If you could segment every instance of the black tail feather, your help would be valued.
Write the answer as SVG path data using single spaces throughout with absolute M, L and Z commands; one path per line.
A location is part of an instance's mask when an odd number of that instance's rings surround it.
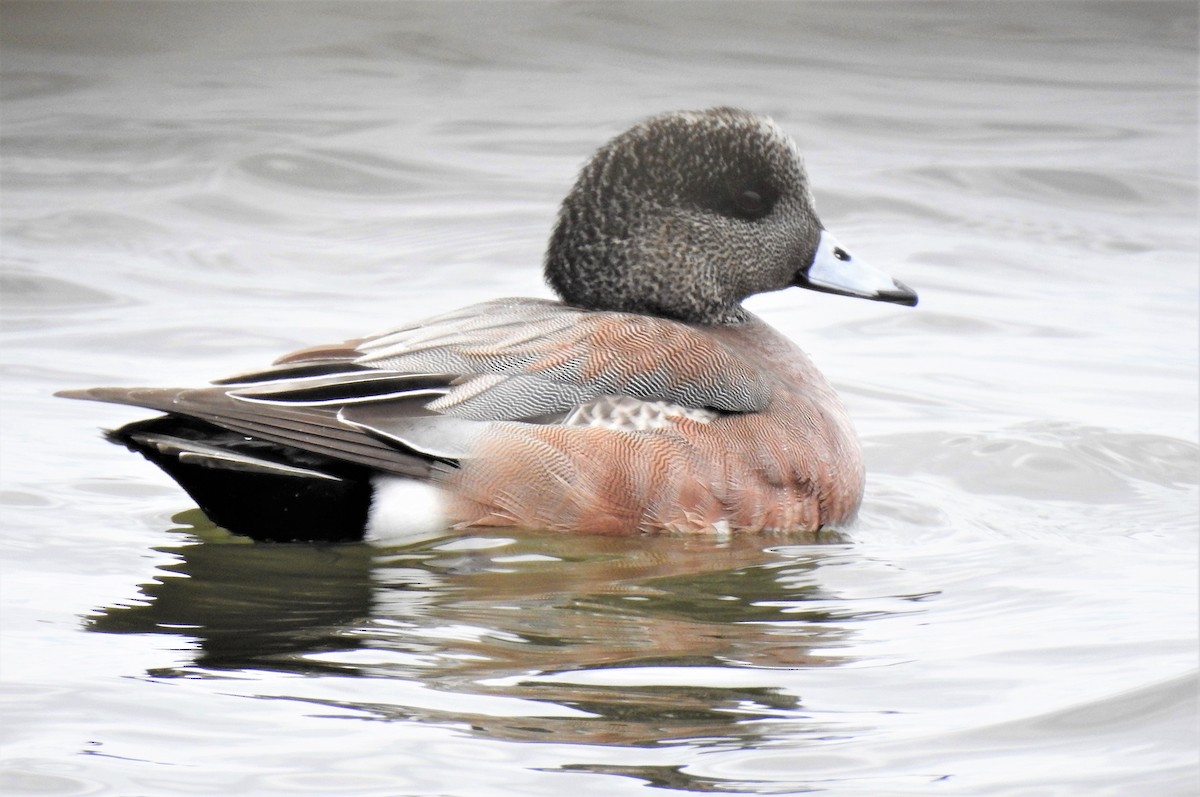
M 342 542 L 362 540 L 371 500 L 370 469 L 275 443 L 263 442 L 198 420 L 169 415 L 132 423 L 106 433 L 106 439 L 143 455 L 178 483 L 213 522 L 235 533 L 261 541 L 282 542 L 303 541 Z

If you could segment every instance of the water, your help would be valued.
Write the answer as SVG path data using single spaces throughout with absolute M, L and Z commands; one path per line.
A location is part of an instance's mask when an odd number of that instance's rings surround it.
M 789 4 L 3 4 L 3 59 L 3 607 L 1 791 L 25 795 L 240 794 L 435 795 L 641 794 L 646 789 L 740 794 L 1185 795 L 1197 789 L 1198 282 L 1196 204 L 1197 8 L 1191 3 L 891 3 Z M 547 295 L 536 266 L 559 198 L 592 148 L 645 114 L 724 103 L 773 114 L 803 145 L 824 219 L 849 246 L 920 290 L 922 306 L 911 310 L 792 291 L 753 299 L 752 307 L 806 348 L 847 398 L 867 450 L 870 482 L 861 520 L 841 539 L 607 540 L 496 532 L 389 550 L 240 545 L 206 523 L 177 488 L 146 463 L 98 440 L 97 429 L 140 417 L 132 410 L 51 400 L 52 389 L 103 384 L 189 384 L 262 364 L 282 352 L 500 295 Z

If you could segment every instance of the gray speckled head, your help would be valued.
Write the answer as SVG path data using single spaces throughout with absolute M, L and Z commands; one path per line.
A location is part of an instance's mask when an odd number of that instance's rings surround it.
M 562 206 L 545 260 L 546 280 L 566 302 L 581 307 L 646 313 L 698 323 L 731 323 L 746 318 L 740 302 L 750 295 L 797 285 L 797 277 L 811 265 L 822 235 L 801 158 L 793 141 L 771 120 L 735 109 L 720 108 L 697 112 L 677 112 L 649 118 L 602 146 L 584 168 Z

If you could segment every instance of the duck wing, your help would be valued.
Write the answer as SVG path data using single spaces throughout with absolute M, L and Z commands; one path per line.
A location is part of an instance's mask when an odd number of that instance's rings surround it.
M 472 444 L 489 424 L 499 421 L 560 423 L 581 406 L 606 407 L 613 396 L 674 407 L 730 413 L 749 413 L 765 408 L 771 388 L 763 374 L 702 329 L 666 319 L 635 314 L 584 310 L 541 299 L 509 299 L 486 302 L 356 340 L 305 349 L 282 357 L 269 368 L 220 380 L 212 387 L 194 389 L 106 388 L 62 392 L 64 396 L 140 406 L 198 419 L 235 432 L 397 474 L 421 477 L 470 455 Z
M 457 375 L 444 394 L 428 403 L 430 411 L 472 420 L 517 420 L 566 411 L 598 397 L 617 396 L 727 412 L 753 412 L 766 408 L 771 386 L 762 373 L 701 328 L 662 318 L 628 313 L 583 310 L 552 301 L 533 299 L 507 299 L 486 302 L 344 344 L 306 349 L 280 358 L 272 370 L 241 376 L 246 381 L 308 369 L 362 369 L 366 380 L 383 373 Z

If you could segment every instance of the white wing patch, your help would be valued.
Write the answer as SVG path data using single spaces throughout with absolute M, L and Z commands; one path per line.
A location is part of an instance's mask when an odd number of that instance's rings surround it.
M 708 423 L 720 415 L 714 410 L 683 406 L 664 401 L 646 401 L 624 396 L 606 396 L 586 403 L 573 410 L 561 423 L 566 426 L 594 427 L 620 431 L 651 431 L 674 427 L 681 420 Z

